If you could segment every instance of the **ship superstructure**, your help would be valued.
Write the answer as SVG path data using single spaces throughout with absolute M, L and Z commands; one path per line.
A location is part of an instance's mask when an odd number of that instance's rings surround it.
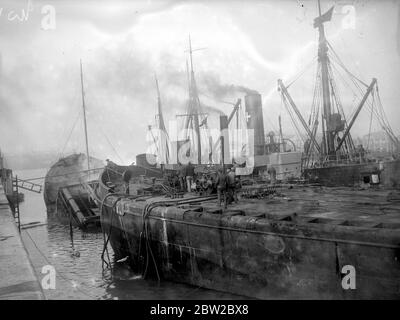
M 356 145 L 351 134 L 352 129 L 360 114 L 364 109 L 368 109 L 370 113 L 377 121 L 395 147 L 393 151 L 393 158 L 397 158 L 400 150 L 400 143 L 393 131 L 384 112 L 379 93 L 378 81 L 374 77 L 368 85 L 356 77 L 343 63 L 326 37 L 325 24 L 331 20 L 334 6 L 321 15 L 321 7 L 318 1 L 319 15 L 314 20 L 314 26 L 318 31 L 319 36 L 318 43 L 318 53 L 316 59 L 317 63 L 314 90 L 310 113 L 307 120 L 303 115 L 289 92 L 289 88 L 299 78 L 287 85 L 279 78 L 278 83 L 278 88 L 287 111 L 304 144 L 304 153 L 302 161 L 302 168 L 306 177 L 327 184 L 340 184 L 349 185 L 356 184 L 362 180 L 376 181 L 385 180 L 387 173 L 383 173 L 384 163 L 377 164 L 375 160 L 367 157 L 366 151 L 362 145 Z M 347 107 L 350 103 L 342 101 L 341 92 L 343 85 L 352 90 L 357 102 L 350 113 Z M 399 177 L 399 163 L 387 163 L 386 171 Z M 341 88 L 335 77 L 344 82 Z M 384 181 L 384 185 L 393 186 L 390 182 Z M 340 172 L 346 170 L 344 177 Z M 346 113 L 351 115 L 346 117 Z

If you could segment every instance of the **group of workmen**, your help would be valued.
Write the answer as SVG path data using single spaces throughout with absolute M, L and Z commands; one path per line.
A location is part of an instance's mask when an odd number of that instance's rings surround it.
M 191 190 L 194 179 L 195 172 L 194 171 L 194 166 L 193 166 L 190 161 L 187 165 L 182 165 L 184 164 L 179 163 L 178 174 L 180 186 L 181 190 L 187 190 L 187 192 L 191 192 Z
M 235 172 L 235 168 L 231 168 L 226 170 L 224 168 L 220 168 L 217 173 L 216 178 L 214 182 L 217 188 L 218 200 L 220 207 L 224 202 L 224 207 L 233 202 L 238 203 L 237 191 L 240 187 L 240 182 L 237 178 Z M 178 174 L 179 179 L 180 189 L 189 192 L 196 191 L 196 184 L 194 179 L 195 175 L 194 165 L 190 162 L 186 165 L 179 163 Z
M 217 188 L 218 200 L 220 207 L 223 200 L 225 209 L 227 208 L 227 204 L 229 204 L 233 202 L 238 203 L 237 191 L 240 187 L 240 181 L 236 178 L 235 169 L 233 168 L 228 169 L 226 173 L 224 169 L 222 168 L 218 170 L 216 182 Z

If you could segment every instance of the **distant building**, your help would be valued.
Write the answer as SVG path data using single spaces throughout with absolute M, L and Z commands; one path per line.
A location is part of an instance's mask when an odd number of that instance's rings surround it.
M 357 140 L 362 142 L 363 146 L 368 150 L 374 152 L 388 152 L 390 153 L 394 151 L 394 145 L 393 143 L 388 136 L 384 131 L 378 131 L 380 132 L 375 132 L 368 135 L 363 136 L 361 139 L 357 139 Z

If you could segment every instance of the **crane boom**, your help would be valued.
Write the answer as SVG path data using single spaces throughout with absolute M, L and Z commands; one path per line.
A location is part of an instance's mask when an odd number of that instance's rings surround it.
M 369 95 L 373 89 L 377 81 L 376 77 L 375 79 L 374 77 L 366 92 L 364 96 L 360 102 L 355 113 L 350 122 L 337 147 L 335 151 L 338 151 L 341 147 L 346 138 L 350 132 L 350 130 L 352 127 L 357 117 L 365 103 Z
M 318 152 L 320 153 L 321 151 L 320 147 L 310 129 L 301 114 L 286 88 L 283 83 L 281 79 L 278 80 L 278 85 L 281 91 L 284 96 L 289 102 L 293 110 L 294 110 L 296 114 L 303 126 L 312 142 L 315 146 Z
M 239 98 L 234 106 L 234 108 L 230 115 L 228 119 L 228 124 L 230 123 L 233 117 L 239 108 L 241 104 L 241 99 Z
M 228 118 L 227 125 L 229 125 L 235 114 L 238 110 L 241 104 L 241 99 L 239 98 L 234 106 L 234 107 L 229 117 Z M 211 152 L 216 149 L 216 148 L 220 142 L 220 139 L 218 139 L 214 144 L 212 149 Z

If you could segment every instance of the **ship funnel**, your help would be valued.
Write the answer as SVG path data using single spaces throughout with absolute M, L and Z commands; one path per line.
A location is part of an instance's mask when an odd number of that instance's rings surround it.
M 228 117 L 225 115 L 221 115 L 220 118 L 221 144 L 221 160 L 223 165 L 227 163 L 230 163 L 230 154 L 229 145 L 230 145 L 229 141 L 228 122 Z
M 260 155 L 264 154 L 265 143 L 264 128 L 263 120 L 262 103 L 261 95 L 258 93 L 251 93 L 245 96 L 245 105 L 246 115 L 247 129 L 254 129 L 254 147 L 255 155 Z

